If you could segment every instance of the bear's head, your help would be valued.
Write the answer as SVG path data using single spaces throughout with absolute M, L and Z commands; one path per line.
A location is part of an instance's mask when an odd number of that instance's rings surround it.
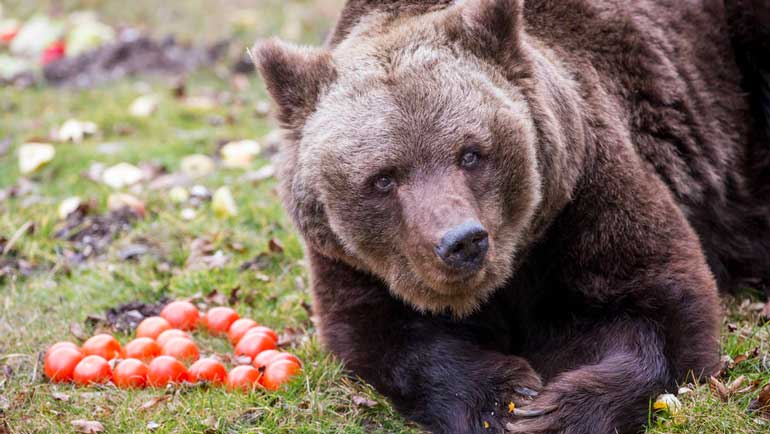
M 525 248 L 539 219 L 544 191 L 549 189 L 541 165 L 557 166 L 562 157 L 558 150 L 540 156 L 539 139 L 557 121 L 538 122 L 548 107 L 531 105 L 531 59 L 524 60 L 521 2 L 517 0 L 470 0 L 421 14 L 404 16 L 385 12 L 367 15 L 333 48 L 299 47 L 274 40 L 259 43 L 251 53 L 278 107 L 278 118 L 288 133 L 279 174 L 283 201 L 310 248 L 380 277 L 393 294 L 421 310 L 467 316 L 510 276 L 519 252 Z

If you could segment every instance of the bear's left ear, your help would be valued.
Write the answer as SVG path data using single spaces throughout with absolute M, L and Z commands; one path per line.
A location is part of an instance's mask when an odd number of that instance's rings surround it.
M 258 42 L 250 52 L 252 59 L 266 84 L 268 91 L 278 106 L 278 118 L 284 128 L 292 130 L 300 128 L 309 115 L 314 111 L 323 89 L 336 79 L 336 71 L 333 65 L 331 54 L 327 49 L 303 47 L 285 43 L 277 39 L 271 39 L 264 41 Z
M 505 58 L 515 55 L 520 45 L 523 31 L 523 6 L 524 0 L 465 0 L 458 3 L 448 16 L 447 27 L 450 38 L 455 39 L 479 55 L 485 55 L 497 58 Z

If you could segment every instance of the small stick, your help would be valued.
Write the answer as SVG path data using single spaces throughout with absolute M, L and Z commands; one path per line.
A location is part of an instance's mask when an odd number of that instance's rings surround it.
M 5 246 L 2 252 L 3 256 L 7 255 L 11 250 L 12 248 L 18 241 L 29 229 L 33 225 L 32 221 L 27 221 L 17 230 Z

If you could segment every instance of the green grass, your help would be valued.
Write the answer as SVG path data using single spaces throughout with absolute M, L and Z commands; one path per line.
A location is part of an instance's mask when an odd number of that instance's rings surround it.
M 0 432 L 27 433 L 71 432 L 70 420 L 89 419 L 103 422 L 107 432 L 144 432 L 151 421 L 161 425 L 152 432 L 355 433 L 417 433 L 421 430 L 401 419 L 384 399 L 360 382 L 347 377 L 341 367 L 317 342 L 306 306 L 310 298 L 300 243 L 276 198 L 274 179 L 254 184 L 237 181 L 244 171 L 220 169 L 198 181 L 212 190 L 229 184 L 238 203 L 239 215 L 226 219 L 217 218 L 206 203 L 192 222 L 180 219 L 181 206 L 171 202 L 165 190 L 135 192 L 146 204 L 150 215 L 116 238 L 104 254 L 81 265 L 67 265 L 61 253 L 72 246 L 52 236 L 61 224 L 56 211 L 61 199 L 75 195 L 95 201 L 97 214 L 105 212 L 110 188 L 82 176 L 95 161 L 105 164 L 155 162 L 175 172 L 182 157 L 196 152 L 215 156 L 219 141 L 248 138 L 260 140 L 276 126 L 254 114 L 254 105 L 265 98 L 261 83 L 254 77 L 248 89 L 237 90 L 213 71 L 203 71 L 188 78 L 188 94 L 225 97 L 229 101 L 206 113 L 189 110 L 171 95 L 172 81 L 160 78 L 131 79 L 83 91 L 45 88 L 27 89 L 0 88 L 0 139 L 11 137 L 11 150 L 0 158 L 0 190 L 19 181 L 15 149 L 24 141 L 48 137 L 49 131 L 71 117 L 98 123 L 101 133 L 79 145 L 58 143 L 55 161 L 29 178 L 38 186 L 29 196 L 0 201 L 0 235 L 9 238 L 26 222 L 34 223 L 34 232 L 22 236 L 14 249 L 37 268 L 31 276 L 0 280 Z M 47 383 L 42 374 L 41 354 L 52 341 L 75 338 L 69 333 L 72 322 L 85 327 L 86 317 L 132 299 L 151 303 L 162 297 L 177 298 L 218 291 L 226 296 L 238 287 L 239 300 L 234 306 L 240 313 L 280 330 L 290 327 L 304 331 L 308 338 L 292 349 L 305 361 L 304 374 L 281 392 L 241 394 L 196 387 L 168 390 L 122 391 L 112 387 L 82 388 Z M 235 34 L 241 43 L 236 52 L 259 35 L 282 34 L 296 40 L 319 42 L 333 17 L 340 0 L 309 2 L 197 0 L 159 7 L 148 0 L 125 2 L 70 1 L 52 2 L 5 1 L 5 14 L 52 10 L 54 2 L 67 11 L 82 7 L 98 9 L 110 22 L 134 24 L 160 34 L 173 32 L 195 40 L 210 40 Z M 724 402 L 703 385 L 682 398 L 684 409 L 679 416 L 652 418 L 649 433 L 743 433 L 770 432 L 770 427 L 745 410 L 758 391 L 749 391 Z M 739 306 L 742 299 L 730 301 L 723 339 L 724 352 L 734 357 L 758 347 L 763 356 L 770 354 L 770 333 L 754 311 Z M 231 258 L 222 270 L 189 271 L 185 267 L 191 241 L 205 237 Z M 762 386 L 768 382 L 770 368 L 761 356 L 742 363 L 729 372 L 727 382 L 742 375 Z M 127 112 L 132 99 L 149 91 L 161 97 L 160 109 L 149 119 L 134 119 Z M 269 239 L 278 239 L 285 251 L 269 254 L 266 266 L 259 273 L 238 271 L 241 263 L 267 250 Z M 119 260 L 119 250 L 132 241 L 151 245 L 152 251 L 135 262 Z M 200 335 L 203 353 L 226 353 L 231 349 L 222 340 Z M 99 153 L 99 145 L 109 141 L 122 144 L 116 154 Z M 372 407 L 353 404 L 352 396 L 363 395 L 378 403 Z M 148 409 L 140 409 L 143 403 L 165 394 L 168 399 Z M 233 13 L 233 6 L 252 6 L 253 13 Z M 253 28 L 237 23 L 256 16 Z M 212 116 L 232 120 L 212 126 Z M 253 168 L 270 163 L 260 159 Z M 727 323 L 737 325 L 736 331 L 728 330 Z M 130 337 L 117 334 L 124 343 Z

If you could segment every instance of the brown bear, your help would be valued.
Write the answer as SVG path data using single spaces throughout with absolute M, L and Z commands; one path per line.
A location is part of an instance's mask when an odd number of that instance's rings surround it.
M 647 421 L 650 399 L 682 382 L 713 373 L 717 368 L 720 313 L 717 288 L 763 282 L 770 270 L 770 146 L 767 127 L 770 111 L 768 28 L 770 17 L 764 0 L 643 0 L 628 2 L 612 0 L 350 0 L 324 48 L 299 47 L 274 40 L 258 43 L 252 54 L 288 132 L 279 175 L 282 200 L 306 243 L 320 338 L 347 367 L 389 398 L 404 415 L 436 433 L 456 434 L 497 432 L 586 434 L 635 433 Z

